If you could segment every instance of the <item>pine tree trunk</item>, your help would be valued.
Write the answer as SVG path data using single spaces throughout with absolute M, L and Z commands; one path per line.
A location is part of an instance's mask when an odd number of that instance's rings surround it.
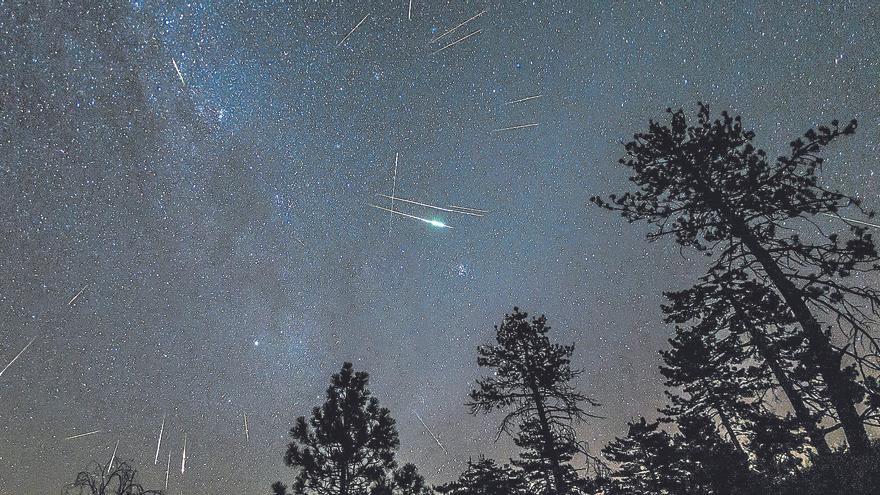
M 735 298 L 730 296 L 729 300 L 737 315 L 746 327 L 761 357 L 767 364 L 789 401 L 797 419 L 806 432 L 813 446 L 820 455 L 824 456 L 832 453 L 821 429 L 809 410 L 803 398 L 783 368 L 779 361 L 777 353 L 772 350 L 764 334 L 755 327 L 745 315 Z M 729 295 L 729 289 L 721 284 L 722 291 Z
M 774 353 L 770 348 L 763 334 L 750 326 L 750 333 L 759 353 L 770 368 L 773 374 L 789 401 L 798 421 L 805 430 L 810 439 L 813 446 L 821 456 L 829 455 L 831 451 L 824 434 L 809 410 L 801 395 L 785 372 Z
M 713 405 L 718 413 L 722 425 L 727 432 L 731 442 L 738 451 L 745 456 L 747 455 L 733 428 L 729 418 L 722 408 L 716 404 Z
M 787 278 L 782 270 L 754 235 L 744 220 L 734 215 L 725 215 L 733 230 L 733 234 L 741 239 L 751 253 L 761 265 L 784 299 L 802 328 L 808 343 L 808 347 L 817 361 L 819 370 L 826 384 L 830 400 L 837 413 L 851 451 L 857 454 L 863 454 L 869 450 L 870 444 L 866 431 L 849 393 L 853 383 L 840 369 L 841 357 L 833 348 L 796 286 Z
M 349 488 L 348 465 L 346 464 L 342 464 L 340 472 L 340 488 L 339 495 L 349 495 Z
M 543 401 L 537 386 L 533 380 L 529 384 L 536 407 L 540 426 L 545 445 L 545 456 L 550 463 L 553 474 L 556 494 L 562 495 L 568 492 L 564 489 L 560 463 L 555 454 L 555 445 Z

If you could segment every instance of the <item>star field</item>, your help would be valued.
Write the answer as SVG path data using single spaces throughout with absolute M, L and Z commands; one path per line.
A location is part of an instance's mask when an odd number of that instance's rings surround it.
M 171 472 L 171 492 L 266 494 L 271 481 L 293 477 L 282 461 L 290 425 L 322 401 L 329 377 L 347 360 L 371 374 L 371 389 L 398 421 L 401 462 L 415 462 L 431 483 L 448 481 L 479 453 L 505 461 L 516 450 L 506 439 L 495 443 L 493 418 L 470 417 L 463 403 L 478 374 L 475 347 L 493 337 L 493 327 L 512 306 L 547 315 L 557 340 L 576 343 L 576 365 L 586 370 L 580 387 L 603 404 L 602 419 L 583 427 L 582 436 L 598 449 L 632 417 L 650 413 L 663 401 L 657 354 L 670 332 L 658 316 L 663 291 L 684 287 L 701 271 L 702 260 L 665 242 L 647 244 L 644 225 L 630 225 L 587 204 L 588 197 L 625 189 L 626 175 L 616 164 L 623 142 L 670 106 L 692 111 L 700 100 L 741 115 L 771 156 L 783 153 L 790 138 L 832 118 L 860 120 L 857 135 L 834 146 L 823 179 L 877 207 L 880 125 L 880 6 L 875 2 L 735 2 L 709 6 L 662 2 L 414 2 L 410 21 L 406 1 L 232 2 L 136 2 L 101 5 L 88 2 L 0 3 L 0 366 L 12 359 L 34 337 L 34 342 L 0 378 L 0 495 L 56 492 L 92 461 L 107 462 L 118 439 L 120 458 L 133 460 L 147 487 L 161 487 L 168 448 L 175 463 L 187 434 L 187 473 Z M 438 205 L 460 205 L 490 210 L 483 219 L 395 206 L 452 225 L 445 230 L 395 215 L 369 208 L 392 190 L 394 155 L 399 154 L 396 195 Z M 488 12 L 435 44 L 429 40 L 484 9 Z M 167 416 L 159 466 L 153 463 L 162 414 Z M 416 410 L 450 453 L 445 454 L 411 411 Z M 433 55 L 442 46 L 480 28 L 479 34 Z M 368 13 L 370 17 L 341 44 L 336 45 Z M 540 94 L 542 98 L 506 105 L 512 100 Z M 95 430 L 101 433 L 66 441 L 67 437 Z M 536 127 L 491 132 L 531 122 Z

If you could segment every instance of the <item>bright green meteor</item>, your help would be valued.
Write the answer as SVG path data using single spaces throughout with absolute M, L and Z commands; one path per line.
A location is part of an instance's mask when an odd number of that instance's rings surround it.
M 429 219 L 424 218 L 402 212 L 384 207 L 368 203 L 367 205 L 381 210 L 387 211 L 393 214 L 396 214 L 424 222 L 436 227 L 443 228 L 452 229 L 453 227 L 449 226 L 442 222 L 437 220 Z

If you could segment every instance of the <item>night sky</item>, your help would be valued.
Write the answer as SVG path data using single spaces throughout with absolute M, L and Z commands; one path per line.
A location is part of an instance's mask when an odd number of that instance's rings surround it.
M 661 291 L 687 287 L 703 269 L 700 257 L 666 242 L 645 242 L 645 228 L 588 205 L 589 197 L 628 190 L 620 145 L 670 106 L 694 112 L 699 100 L 741 114 L 771 157 L 785 152 L 788 141 L 816 124 L 858 118 L 858 134 L 833 144 L 823 176 L 827 184 L 864 199 L 866 208 L 879 208 L 880 6 L 877 2 L 746 2 L 702 7 L 676 2 L 450 2 L 413 0 L 410 20 L 407 0 L 342 2 L 128 2 L 111 7 L 73 0 L 64 2 L 0 2 L 0 367 L 36 339 L 0 378 L 0 495 L 55 493 L 91 461 L 107 462 L 118 439 L 120 457 L 133 460 L 148 488 L 161 487 L 170 448 L 172 494 L 267 493 L 270 482 L 294 478 L 282 461 L 293 419 L 321 403 L 330 376 L 347 360 L 370 373 L 373 392 L 398 421 L 401 462 L 415 462 L 433 484 L 450 480 L 479 453 L 504 460 L 517 454 L 510 441 L 494 442 L 495 418 L 471 417 L 463 405 L 477 375 L 475 346 L 494 337 L 493 325 L 515 306 L 548 316 L 556 340 L 576 343 L 575 364 L 585 370 L 578 386 L 603 404 L 600 419 L 582 427 L 581 436 L 596 452 L 634 416 L 650 415 L 663 401 L 658 352 L 671 330 L 660 323 Z M 490 210 L 482 219 L 396 203 L 394 209 L 446 223 L 450 230 L 371 208 L 366 203 L 388 206 L 392 187 L 398 196 L 441 206 L 452 204 Z M 162 415 L 168 415 L 158 466 L 153 463 Z M 486 8 L 487 12 L 437 42 L 430 40 Z M 450 453 L 445 455 L 413 413 L 418 412 Z M 184 433 L 187 437 L 187 473 L 179 471 Z M 432 52 L 478 29 L 479 33 L 438 53 Z M 368 17 L 343 44 L 336 46 L 367 13 Z M 492 130 L 530 123 L 538 126 L 498 132 Z M 246 443 L 242 415 L 248 416 L 250 441 Z

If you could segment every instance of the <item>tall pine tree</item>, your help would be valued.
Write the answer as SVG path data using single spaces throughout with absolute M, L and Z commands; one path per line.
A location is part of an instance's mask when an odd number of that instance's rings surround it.
M 626 157 L 619 162 L 633 171 L 630 178 L 638 190 L 604 200 L 592 198 L 599 206 L 618 211 L 631 222 L 645 220 L 658 228 L 648 237 L 653 240 L 671 234 L 680 245 L 695 248 L 713 257 L 713 271 L 738 270 L 775 289 L 800 328 L 811 357 L 826 385 L 831 403 L 853 452 L 865 453 L 870 445 L 863 420 L 856 408 L 864 391 L 852 374 L 842 367 L 843 351 L 836 348 L 816 316 L 818 311 L 830 315 L 829 324 L 837 325 L 841 336 L 852 339 L 847 354 L 864 366 L 878 367 L 872 356 L 879 355 L 873 331 L 880 309 L 880 291 L 851 282 L 850 275 L 855 271 L 875 270 L 878 256 L 871 236 L 863 226 L 851 225 L 849 238 L 845 241 L 835 234 L 827 234 L 813 222 L 816 215 L 836 216 L 842 208 L 858 203 L 853 197 L 821 187 L 818 172 L 824 160 L 818 154 L 836 138 L 855 132 L 855 121 L 841 128 L 835 120 L 830 127 L 822 126 L 791 142 L 791 154 L 772 161 L 752 144 L 754 133 L 743 129 L 740 119 L 722 113 L 722 119 L 712 121 L 707 106 L 700 105 L 696 124 L 689 125 L 682 111 L 672 112 L 669 126 L 651 121 L 648 132 L 638 134 L 626 146 Z
M 698 415 L 719 420 L 728 440 L 739 452 L 746 453 L 739 438 L 743 433 L 742 414 L 753 406 L 749 401 L 754 398 L 756 390 L 765 389 L 766 375 L 750 373 L 746 368 L 735 366 L 743 361 L 739 348 L 730 345 L 730 339 L 717 339 L 714 335 L 700 332 L 692 328 L 677 327 L 675 336 L 669 340 L 672 349 L 661 352 L 665 364 L 659 369 L 666 379 L 665 385 L 671 388 L 666 393 L 671 403 L 660 411 L 672 421 L 687 415 Z
M 493 370 L 492 375 L 478 380 L 476 389 L 471 392 L 469 405 L 472 413 L 488 413 L 498 410 L 506 411 L 498 430 L 498 434 L 507 433 L 513 435 L 516 444 L 523 449 L 520 459 L 512 461 L 526 472 L 530 479 L 530 491 L 539 494 L 567 494 L 582 481 L 570 463 L 575 454 L 583 451 L 576 440 L 575 427 L 590 417 L 596 417 L 584 409 L 584 405 L 596 407 L 597 403 L 575 389 L 571 383 L 581 372 L 571 368 L 570 359 L 574 349 L 573 345 L 565 346 L 551 343 L 546 334 L 550 329 L 544 316 L 529 320 L 528 314 L 515 307 L 513 313 L 506 315 L 502 324 L 496 327 L 496 345 L 479 346 L 478 351 L 478 365 Z M 518 431 L 514 436 L 512 428 L 518 426 Z
M 285 464 L 299 469 L 292 487 L 295 494 L 323 495 L 367 495 L 384 481 L 395 466 L 394 453 L 399 443 L 395 423 L 388 409 L 380 407 L 377 399 L 373 397 L 367 387 L 369 379 L 367 372 L 355 372 L 351 363 L 344 363 L 341 371 L 333 375 L 322 406 L 314 408 L 311 418 L 299 417 L 290 434 L 293 440 L 289 445 L 285 455 Z M 277 493 L 280 488 L 277 484 L 272 487 Z
M 820 455 L 828 455 L 830 451 L 821 422 L 827 415 L 827 393 L 800 335 L 790 331 L 794 321 L 775 292 L 738 273 L 727 272 L 721 276 L 710 276 L 688 290 L 667 294 L 673 303 L 663 308 L 669 323 L 693 323 L 692 332 L 721 340 L 724 344 L 715 348 L 710 359 L 718 366 L 739 366 L 752 381 L 748 395 L 751 398 L 762 395 L 771 388 L 787 398 L 799 425 L 808 435 L 813 446 Z M 766 379 L 758 380 L 762 374 L 770 375 Z M 732 348 L 737 352 L 726 351 Z

